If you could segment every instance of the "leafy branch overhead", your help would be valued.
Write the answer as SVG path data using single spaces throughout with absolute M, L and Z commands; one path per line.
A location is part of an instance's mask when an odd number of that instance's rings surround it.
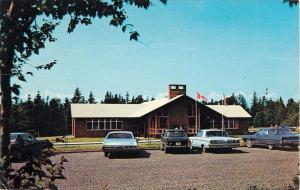
M 34 54 L 38 55 L 41 49 L 45 48 L 45 42 L 55 42 L 56 38 L 52 34 L 62 19 L 69 19 L 67 31 L 69 33 L 73 32 L 78 24 L 82 24 L 87 25 L 92 24 L 93 19 L 100 19 L 105 17 L 110 20 L 109 24 L 115 27 L 120 27 L 123 32 L 127 31 L 130 36 L 130 40 L 138 41 L 139 33 L 133 29 L 133 25 L 126 23 L 127 15 L 126 17 L 125 5 L 134 6 L 138 8 L 147 9 L 152 5 L 151 0 L 109 0 L 111 1 L 93 0 L 86 1 L 84 0 L 70 0 L 64 1 L 42 0 L 14 1 L 12 0 L 6 0 L 7 10 L 3 6 L 4 11 L 1 11 L 2 13 L 0 20 L 1 24 L 1 34 L 7 35 L 0 40 L 5 41 L 5 38 L 10 38 L 10 34 L 14 36 L 13 45 L 13 61 L 12 76 L 16 76 L 20 81 L 26 81 L 21 67 L 25 64 L 29 64 L 29 58 Z M 37 69 L 44 69 L 49 70 L 56 63 L 56 59 L 50 63 L 34 67 Z M 162 3 L 166 4 L 166 0 L 160 0 Z M 131 30 L 125 30 L 129 28 Z

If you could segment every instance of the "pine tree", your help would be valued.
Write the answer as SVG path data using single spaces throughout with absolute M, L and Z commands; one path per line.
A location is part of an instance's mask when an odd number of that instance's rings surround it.
M 93 94 L 92 91 L 91 91 L 89 95 L 88 102 L 90 104 L 95 104 L 98 102 L 96 102 Z
M 78 87 L 75 89 L 75 91 L 73 97 L 71 100 L 72 103 L 86 103 L 86 102 L 83 95 L 82 96 L 81 92 Z
M 130 103 L 129 95 L 128 91 L 125 96 L 125 102 L 126 104 Z
M 255 117 L 257 112 L 260 111 L 259 106 L 259 104 L 256 92 L 255 91 L 253 95 L 252 104 L 250 110 L 250 115 L 251 113 L 252 117 Z
M 247 102 L 243 95 L 241 94 L 239 94 L 237 98 L 237 100 L 238 104 L 242 106 L 246 111 L 250 111 L 248 109 Z

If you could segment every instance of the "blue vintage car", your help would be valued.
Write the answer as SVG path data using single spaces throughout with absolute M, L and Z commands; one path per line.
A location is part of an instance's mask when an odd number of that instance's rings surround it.
M 245 135 L 241 138 L 246 142 L 246 146 L 250 148 L 254 146 L 255 145 L 262 146 L 266 146 L 270 149 L 273 149 L 279 147 L 287 146 L 291 147 L 295 147 L 295 148 L 299 146 L 299 134 L 295 133 L 292 132 L 289 127 L 283 126 L 279 126 L 281 127 L 273 128 L 261 128 L 260 130 L 253 134 Z
M 105 157 L 109 156 L 110 153 L 114 153 L 127 152 L 131 153 L 134 152 L 138 152 L 139 148 L 138 150 L 137 140 L 134 137 L 131 131 L 115 131 L 113 132 L 109 132 L 106 137 L 103 143 L 102 147 Z

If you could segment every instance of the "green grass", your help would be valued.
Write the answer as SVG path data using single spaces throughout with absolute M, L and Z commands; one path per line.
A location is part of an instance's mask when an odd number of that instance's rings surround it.
M 101 146 L 99 145 L 87 145 L 79 146 L 73 145 L 75 146 L 68 145 L 70 146 L 63 146 L 55 147 L 56 152 L 74 152 L 91 151 L 97 151 L 101 150 Z M 154 142 L 150 143 L 140 143 L 138 144 L 139 148 L 144 149 L 159 149 L 160 147 L 160 142 Z
M 67 137 L 66 140 L 66 142 L 102 142 L 104 139 L 104 137 L 87 137 L 77 138 Z M 54 143 L 56 142 L 56 138 L 62 138 L 62 136 L 54 136 L 50 137 L 41 137 L 38 139 L 47 139 L 51 142 Z

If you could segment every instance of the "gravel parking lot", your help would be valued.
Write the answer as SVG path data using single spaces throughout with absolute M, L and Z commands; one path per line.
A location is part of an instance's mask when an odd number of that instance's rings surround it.
M 147 151 L 148 155 L 132 157 L 128 156 L 121 156 L 110 158 L 105 158 L 102 152 L 78 153 L 64 154 L 69 161 L 65 165 L 65 175 L 67 179 L 57 181 L 59 189 L 163 189 L 246 189 L 253 185 L 270 188 L 283 188 L 289 185 L 298 172 L 298 168 L 299 156 L 297 151 L 277 150 L 270 150 L 262 148 L 240 148 L 231 153 L 204 153 L 182 154 L 178 153 L 170 154 L 166 154 L 158 150 Z

